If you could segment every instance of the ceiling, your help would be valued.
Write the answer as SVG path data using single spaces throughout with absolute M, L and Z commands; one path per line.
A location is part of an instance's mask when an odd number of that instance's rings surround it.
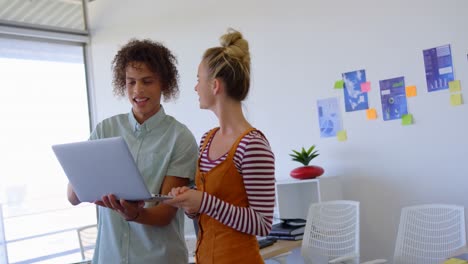
M 0 22 L 20 24 L 27 24 L 75 30 L 85 30 L 85 27 L 82 2 L 81 0 L 0 0 Z

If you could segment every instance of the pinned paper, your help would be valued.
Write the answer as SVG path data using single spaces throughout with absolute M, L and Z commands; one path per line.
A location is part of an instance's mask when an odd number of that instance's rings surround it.
M 371 90 L 371 86 L 370 82 L 365 82 L 361 83 L 361 91 L 364 92 L 369 92 Z
M 413 122 L 412 123 L 413 119 L 412 114 L 404 114 L 402 117 L 402 125 L 411 125 Z
M 407 86 L 406 89 L 406 97 L 413 97 L 417 95 L 417 93 L 416 86 L 412 85 L 414 86 Z
M 375 108 L 371 108 L 366 110 L 367 120 L 372 120 L 377 118 L 377 113 Z
M 338 141 L 346 141 L 347 139 L 347 134 L 345 130 L 342 130 L 337 132 L 337 137 Z
M 336 81 L 334 85 L 334 89 L 343 89 L 344 87 L 344 82 L 343 80 L 340 80 Z
M 463 104 L 462 101 L 462 97 L 460 93 L 456 94 L 451 94 L 450 99 L 450 104 L 453 106 L 455 106 Z
M 455 81 L 450 81 L 449 84 L 449 91 L 452 92 L 457 92 L 461 91 L 461 89 L 460 80 L 453 80 Z

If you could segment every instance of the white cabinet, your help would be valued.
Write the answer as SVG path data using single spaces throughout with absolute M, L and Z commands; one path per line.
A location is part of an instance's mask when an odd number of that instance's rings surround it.
M 311 203 L 323 201 L 342 199 L 341 187 L 337 177 L 326 176 L 322 176 L 316 179 L 300 180 L 291 179 L 286 181 L 278 181 L 276 184 L 276 202 L 278 217 L 282 219 L 295 219 L 297 218 L 306 219 L 308 210 Z

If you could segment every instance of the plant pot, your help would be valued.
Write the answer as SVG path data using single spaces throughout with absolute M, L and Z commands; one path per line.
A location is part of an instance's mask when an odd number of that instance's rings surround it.
M 297 179 L 312 179 L 320 176 L 324 173 L 324 169 L 323 168 L 319 166 L 315 166 L 311 165 L 312 166 L 304 166 L 293 169 L 290 173 L 290 176 Z

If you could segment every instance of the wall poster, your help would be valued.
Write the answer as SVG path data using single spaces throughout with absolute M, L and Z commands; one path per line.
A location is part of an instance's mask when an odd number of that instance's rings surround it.
M 424 62 L 426 75 L 426 79 L 428 92 L 438 91 L 439 90 L 448 89 L 449 85 L 448 83 L 454 80 L 453 68 L 451 52 L 451 48 L 450 45 L 445 45 L 439 47 L 423 50 Z
M 395 77 L 397 78 L 388 79 L 379 81 L 380 87 L 381 98 L 382 108 L 382 115 L 384 120 L 387 121 L 387 120 L 400 119 L 403 115 L 408 113 L 407 110 L 407 102 L 406 97 L 405 82 L 404 77 Z
M 328 99 L 317 100 L 318 116 L 320 132 L 320 137 L 336 137 L 338 131 L 342 130 L 342 123 L 340 115 L 339 106 L 337 97 L 327 98 Z
M 351 72 L 343 73 L 342 75 L 344 82 L 344 97 L 346 112 L 368 109 L 368 98 L 367 93 L 361 90 L 361 83 L 366 82 L 366 77 L 365 70 L 359 70 Z

